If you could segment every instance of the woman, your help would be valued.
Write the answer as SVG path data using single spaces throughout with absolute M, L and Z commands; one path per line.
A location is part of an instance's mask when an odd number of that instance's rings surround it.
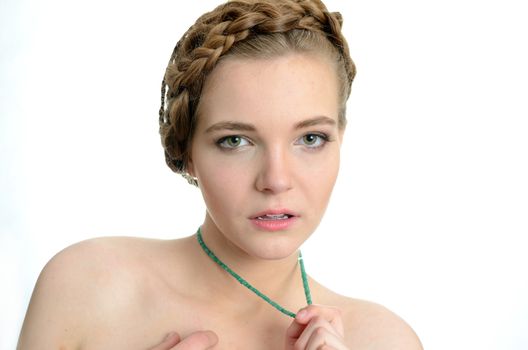
M 179 41 L 170 59 L 162 85 L 162 105 L 160 111 L 160 130 L 168 166 L 200 188 L 207 208 L 204 221 L 197 233 L 186 238 L 166 241 L 131 238 L 100 238 L 79 243 L 62 251 L 47 264 L 38 280 L 20 336 L 19 349 L 405 349 L 422 349 L 419 340 L 407 324 L 382 306 L 336 294 L 305 275 L 298 249 L 316 228 L 325 210 L 338 173 L 340 148 L 346 124 L 345 107 L 355 70 L 341 31 L 341 16 L 336 13 L 329 13 L 320 1 L 251 1 L 229 2 L 202 16 Z

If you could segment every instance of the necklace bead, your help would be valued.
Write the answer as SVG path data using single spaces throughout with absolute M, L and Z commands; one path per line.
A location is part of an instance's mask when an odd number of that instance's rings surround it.
M 250 290 L 269 304 L 282 313 L 295 319 L 296 314 L 286 309 L 274 301 L 254 287 L 239 275 L 231 269 L 216 256 L 205 243 L 202 236 L 201 229 L 200 227 L 197 232 L 197 239 L 201 247 L 208 256 L 217 264 L 221 267 L 233 277 L 241 284 Z M 308 306 L 312 304 L 311 295 L 308 281 L 301 252 L 299 251 L 298 259 L 300 267 L 304 291 Z

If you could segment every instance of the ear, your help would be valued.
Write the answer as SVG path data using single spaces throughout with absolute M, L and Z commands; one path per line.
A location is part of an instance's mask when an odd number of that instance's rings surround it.
M 189 156 L 187 163 L 185 168 L 187 173 L 193 177 L 196 177 L 194 169 L 194 162 L 193 164 L 192 156 Z

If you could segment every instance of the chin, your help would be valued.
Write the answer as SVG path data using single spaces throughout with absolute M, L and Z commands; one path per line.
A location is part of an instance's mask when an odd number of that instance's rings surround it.
M 266 260 L 278 260 L 287 258 L 296 253 L 307 237 L 305 239 L 301 239 L 297 236 L 288 234 L 270 233 L 267 232 L 260 235 L 259 239 L 251 244 L 251 255 Z

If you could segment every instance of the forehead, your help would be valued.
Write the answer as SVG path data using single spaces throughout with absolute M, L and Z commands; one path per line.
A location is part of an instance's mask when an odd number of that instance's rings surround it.
M 337 120 L 339 107 L 338 80 L 335 66 L 327 59 L 313 55 L 295 53 L 274 58 L 262 59 L 254 59 L 230 57 L 220 62 L 218 66 L 214 69 L 205 82 L 198 109 L 198 128 L 208 128 L 206 125 L 225 120 L 246 121 L 254 123 L 280 121 L 294 123 L 306 118 L 323 115 Z

